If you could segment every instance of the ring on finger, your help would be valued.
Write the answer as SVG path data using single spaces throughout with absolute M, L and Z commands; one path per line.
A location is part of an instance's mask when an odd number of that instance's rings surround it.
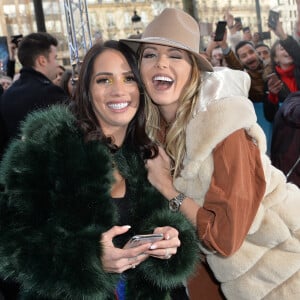
M 135 269 L 136 267 L 135 263 L 134 265 L 133 263 L 131 266 L 131 269 Z

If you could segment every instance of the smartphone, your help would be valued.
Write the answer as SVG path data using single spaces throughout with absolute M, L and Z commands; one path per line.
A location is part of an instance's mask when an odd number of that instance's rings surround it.
M 267 78 L 268 82 L 270 79 L 274 82 L 276 82 L 278 79 L 279 81 L 279 79 L 276 73 L 272 73 L 268 75 L 267 74 Z
M 271 39 L 271 36 L 270 31 L 266 31 L 268 32 L 261 32 L 259 35 L 261 40 L 264 40 Z
M 277 23 L 279 19 L 279 13 L 275 11 L 271 10 L 269 11 L 268 22 L 268 26 L 274 30 L 276 29 Z
M 218 21 L 215 33 L 215 36 L 214 41 L 222 41 L 225 33 L 227 22 L 225 21 Z
M 147 234 L 145 235 L 135 235 L 132 237 L 130 239 L 126 244 L 124 247 L 125 248 L 131 248 L 139 246 L 146 243 L 153 243 L 157 241 L 159 241 L 163 239 L 163 234 Z
M 240 23 L 242 26 L 241 17 L 236 17 L 234 18 L 235 22 L 236 23 Z

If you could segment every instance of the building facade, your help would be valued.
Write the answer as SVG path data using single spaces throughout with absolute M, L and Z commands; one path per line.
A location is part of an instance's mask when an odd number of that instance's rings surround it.
M 173 7 L 182 8 L 183 4 L 181 0 L 170 0 L 166 1 L 154 0 L 86 0 L 88 11 L 88 17 L 91 36 L 93 42 L 100 40 L 117 39 L 127 37 L 141 33 L 147 24 L 166 7 Z M 215 29 L 216 22 L 223 19 L 224 13 L 227 11 L 231 13 L 236 17 L 240 17 L 244 26 L 249 26 L 253 32 L 258 31 L 257 13 L 255 3 L 257 1 L 249 0 L 199 0 L 193 2 L 195 6 L 195 10 L 198 14 L 197 18 L 203 24 L 210 24 L 210 28 Z M 8 36 L 21 34 L 25 35 L 37 30 L 33 2 L 32 0 L 1 0 L 0 5 L 0 15 L 4 16 L 0 21 L 0 36 Z M 46 30 L 58 38 L 59 42 L 59 58 L 62 64 L 69 65 L 69 56 L 68 32 L 66 22 L 64 0 L 43 0 L 43 9 L 44 13 Z M 289 34 L 293 34 L 296 18 L 297 20 L 296 0 L 259 0 L 260 8 L 262 31 L 268 31 L 267 21 L 269 9 L 271 8 L 280 12 L 284 28 Z M 209 37 L 209 33 L 202 39 L 204 47 Z M 81 20 L 75 20 L 75 24 L 79 24 Z M 140 19 L 133 18 L 135 13 Z

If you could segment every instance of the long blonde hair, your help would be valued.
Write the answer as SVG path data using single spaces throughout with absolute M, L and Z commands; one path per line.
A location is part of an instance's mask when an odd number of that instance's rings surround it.
M 176 114 L 175 122 L 170 126 L 166 136 L 165 142 L 163 146 L 170 157 L 172 161 L 172 173 L 174 177 L 177 177 L 182 169 L 183 161 L 186 151 L 186 128 L 188 123 L 192 116 L 193 111 L 198 98 L 201 78 L 196 58 L 192 55 L 190 55 L 192 63 L 192 67 L 190 80 L 188 80 L 188 86 L 183 90 L 179 100 L 179 105 Z M 151 139 L 159 143 L 159 139 L 161 128 L 161 115 L 157 105 L 152 101 L 147 91 L 145 91 L 146 107 L 145 106 L 146 118 L 146 130 Z

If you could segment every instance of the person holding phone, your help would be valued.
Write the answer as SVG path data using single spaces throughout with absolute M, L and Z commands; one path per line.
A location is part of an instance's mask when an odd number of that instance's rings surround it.
M 129 48 L 114 41 L 108 41 L 103 44 L 95 44 L 85 55 L 80 71 L 73 102 L 69 107 L 58 105 L 30 114 L 22 126 L 21 139 L 14 140 L 7 150 L 0 169 L 0 182 L 2 187 L 0 195 L 0 275 L 11 278 L 21 283 L 21 296 L 25 299 L 131 299 L 170 299 L 170 292 L 184 281 L 193 272 L 199 251 L 195 231 L 191 223 L 180 213 L 171 211 L 166 200 L 148 181 L 144 160 L 157 157 L 158 149 L 145 133 L 144 96 L 141 92 L 141 87 L 136 60 Z M 133 235 L 151 233 L 164 236 L 159 240 L 151 239 L 134 247 L 122 248 Z
M 225 31 L 226 33 L 226 28 L 227 22 L 225 21 L 218 21 L 216 28 L 215 34 L 214 37 L 214 41 L 222 41 L 224 37 Z
M 217 43 L 221 47 L 223 52 L 224 58 L 228 67 L 233 69 L 245 71 L 250 76 L 251 82 L 249 93 L 249 98 L 253 103 L 256 113 L 258 119 L 258 123 L 262 128 L 267 138 L 267 152 L 270 153 L 272 132 L 272 123 L 265 114 L 265 106 L 267 95 L 267 89 L 264 78 L 265 71 L 266 67 L 263 61 L 258 54 L 253 43 L 247 40 L 243 40 L 238 43 L 234 49 L 231 48 L 227 42 L 227 33 L 225 33 L 223 40 Z
M 121 41 L 136 51 L 140 59 L 139 66 L 146 93 L 147 130 L 151 138 L 160 144 L 159 156 L 153 159 L 147 159 L 148 179 L 169 201 L 170 206 L 181 212 L 191 220 L 197 230 L 200 247 L 202 251 L 201 266 L 188 282 L 190 300 L 210 299 L 298 299 L 300 295 L 300 189 L 296 186 L 287 182 L 283 173 L 271 165 L 269 158 L 266 154 L 266 140 L 261 128 L 256 123 L 257 118 L 252 103 L 247 97 L 250 84 L 249 76 L 244 72 L 225 68 L 215 72 L 209 62 L 199 53 L 200 35 L 198 24 L 190 15 L 179 9 L 165 8 L 145 29 L 141 38 L 133 40 L 127 39 Z
M 300 47 L 297 41 L 293 37 L 286 34 L 282 26 L 282 23 L 277 20 L 277 23 L 272 25 L 271 29 L 279 39 L 274 42 L 271 48 L 270 55 L 271 62 L 265 69 L 265 75 L 268 88 L 268 109 L 267 114 L 269 119 L 272 121 L 279 106 L 279 103 L 283 102 L 290 93 L 293 92 L 299 91 L 300 85 Z

